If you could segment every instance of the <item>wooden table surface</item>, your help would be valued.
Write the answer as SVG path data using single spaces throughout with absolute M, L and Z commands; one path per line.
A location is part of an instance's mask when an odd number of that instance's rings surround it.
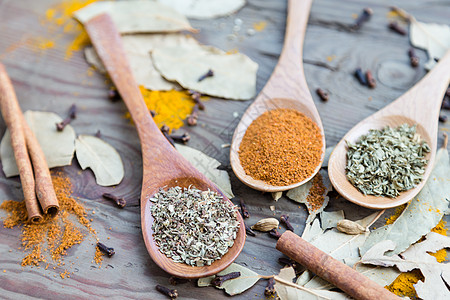
M 155 289 L 156 284 L 168 285 L 168 275 L 152 262 L 147 252 L 141 235 L 139 202 L 142 174 L 142 164 L 139 140 L 134 127 L 123 117 L 127 109 L 122 102 L 113 103 L 107 99 L 108 86 L 103 75 L 90 72 L 82 51 L 75 51 L 69 60 L 66 55 L 68 46 L 76 37 L 75 33 L 64 33 L 63 28 L 55 28 L 45 22 L 45 12 L 62 0 L 0 0 L 0 61 L 4 63 L 14 84 L 22 110 L 50 110 L 64 117 L 70 105 L 75 102 L 79 107 L 79 115 L 72 125 L 78 134 L 94 134 L 100 129 L 104 139 L 118 150 L 124 162 L 125 176 L 123 182 L 114 189 L 97 186 L 92 171 L 81 172 L 77 161 L 64 169 L 74 182 L 74 193 L 89 211 L 100 240 L 106 240 L 116 251 L 116 255 L 105 259 L 101 268 L 91 262 L 94 254 L 94 241 L 90 239 L 68 251 L 66 265 L 72 264 L 69 271 L 74 272 L 70 278 L 62 279 L 58 276 L 63 269 L 21 267 L 22 250 L 16 250 L 20 245 L 20 228 L 6 229 L 0 226 L 0 298 L 94 299 L 98 298 L 125 299 L 164 299 Z M 450 1 L 349 1 L 316 0 L 313 4 L 307 31 L 304 49 L 305 74 L 323 123 L 328 147 L 333 145 L 356 123 L 388 104 L 420 80 L 425 74 L 423 67 L 410 68 L 407 52 L 410 46 L 408 38 L 387 29 L 389 5 L 396 5 L 411 13 L 420 21 L 449 24 Z M 226 50 L 237 49 L 258 63 L 257 90 L 261 90 L 275 66 L 282 47 L 286 14 L 286 1 L 249 0 L 244 8 L 232 16 L 205 21 L 191 20 L 192 25 L 202 30 L 194 36 L 200 41 Z M 229 149 L 220 146 L 229 142 L 240 117 L 251 102 L 213 99 L 206 103 L 206 111 L 201 113 L 198 126 L 181 128 L 191 134 L 189 145 L 219 160 L 223 166 L 229 166 Z M 261 218 L 288 213 L 295 226 L 295 232 L 301 235 L 307 215 L 306 208 L 284 197 L 275 203 L 269 194 L 262 194 L 245 186 L 230 172 L 234 194 L 246 202 L 251 214 L 248 224 L 252 224 Z M 236 261 L 263 275 L 277 274 L 281 266 L 276 260 L 283 255 L 275 249 L 276 241 L 265 234 L 259 234 L 255 237 L 248 237 L 243 251 Z M 216 299 L 227 298 L 223 291 L 212 288 L 198 288 L 191 282 L 176 287 L 182 299 Z M 22 199 L 17 178 L 6 179 L 2 172 L 0 178 L 0 201 L 7 199 Z M 351 204 L 340 198 L 332 198 L 328 210 L 345 209 L 349 219 L 367 215 L 372 211 Z M 378 84 L 374 90 L 359 84 L 352 75 L 356 67 L 373 70 Z M 356 32 L 350 32 L 347 28 L 364 7 L 371 7 L 374 11 L 372 19 Z M 101 199 L 101 194 L 108 191 L 125 196 L 129 205 L 123 211 Z M 262 279 L 257 285 L 235 299 L 262 299 L 266 282 Z M 242 19 L 241 39 L 233 40 L 227 39 L 237 18 Z M 252 36 L 245 36 L 245 30 L 260 21 L 268 22 L 266 28 Z M 318 86 L 330 91 L 330 101 L 321 102 L 314 91 Z M 450 129 L 449 123 L 439 125 L 439 145 L 442 145 L 442 134 Z M 55 41 L 54 47 L 35 47 L 47 38 Z M 416 50 L 422 64 L 428 59 L 425 51 Z M 5 131 L 3 119 L 0 124 L 0 134 Z M 275 205 L 276 211 L 270 212 L 269 205 Z

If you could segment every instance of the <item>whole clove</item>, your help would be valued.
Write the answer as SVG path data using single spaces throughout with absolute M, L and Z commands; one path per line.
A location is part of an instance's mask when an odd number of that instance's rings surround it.
M 367 80 L 363 73 L 361 68 L 357 68 L 354 73 L 354 75 L 360 83 L 362 85 L 366 86 L 368 85 Z
M 239 199 L 242 215 L 245 218 L 249 218 L 250 216 L 250 215 L 247 209 L 245 204 L 242 199 Z
M 197 125 L 198 113 L 199 106 L 198 103 L 196 103 L 191 114 L 189 115 L 187 119 L 187 123 L 189 126 L 193 126 Z
M 241 276 L 241 273 L 239 272 L 232 272 L 221 276 L 220 275 L 216 275 L 216 277 L 211 281 L 211 285 L 215 287 L 219 287 L 222 286 L 223 283 L 228 280 L 234 279 Z
M 213 70 L 209 69 L 206 73 L 198 78 L 198 82 L 200 82 L 209 77 L 215 76 L 214 75 L 214 74 Z
M 448 118 L 446 115 L 440 115 L 439 118 L 439 122 L 443 123 L 447 122 Z
M 450 97 L 446 96 L 443 100 L 441 107 L 443 109 L 449 110 L 450 108 Z
M 329 94 L 327 92 L 320 88 L 317 88 L 316 91 L 317 95 L 321 98 L 322 101 L 328 101 L 329 97 Z
M 408 55 L 410 59 L 410 62 L 411 66 L 415 68 L 416 67 L 419 65 L 419 58 L 416 54 L 414 49 L 412 48 L 411 47 L 408 51 Z
M 112 89 L 108 90 L 108 98 L 113 102 L 119 101 L 121 98 L 119 92 L 114 88 L 110 88 Z
M 189 91 L 190 93 L 192 98 L 196 104 L 198 104 L 200 110 L 204 110 L 206 108 L 201 100 L 201 95 L 200 93 L 196 91 L 191 90 Z
M 294 232 L 294 228 L 293 227 L 290 223 L 289 220 L 289 216 L 287 215 L 281 215 L 280 220 L 281 222 L 285 224 L 286 228 L 291 231 Z
M 149 110 L 150 113 L 153 119 L 156 115 L 156 112 L 153 110 Z
M 187 133 L 185 133 L 181 135 L 169 135 L 170 138 L 175 142 L 179 142 L 185 144 L 190 140 L 190 135 Z
M 188 282 L 188 280 L 183 278 L 179 278 L 174 276 L 171 276 L 169 279 L 169 283 L 172 285 L 182 284 Z
M 160 128 L 160 129 L 162 133 L 172 146 L 175 147 L 175 143 L 174 141 L 169 134 L 170 129 L 169 128 L 168 126 L 164 125 Z
M 266 286 L 265 289 L 264 294 L 267 296 L 272 296 L 276 294 L 274 286 L 275 282 L 273 277 L 271 277 L 268 281 Z
M 369 70 L 365 73 L 366 77 L 367 83 L 370 88 L 375 88 L 376 86 L 376 81 L 372 74 L 373 73 Z
M 122 198 L 120 198 L 112 194 L 108 193 L 104 193 L 102 196 L 106 199 L 111 200 L 115 202 L 119 208 L 124 208 L 126 205 L 126 200 Z
M 100 250 L 101 251 L 110 257 L 114 255 L 115 253 L 114 249 L 109 247 L 108 247 L 102 243 L 98 242 L 97 245 L 97 246 Z
M 277 229 L 273 229 L 269 231 L 269 235 L 277 239 L 279 239 L 281 237 L 281 233 L 279 233 Z
M 255 236 L 256 236 L 255 232 L 246 224 L 245 225 L 246 234 L 254 237 Z
M 401 35 L 406 35 L 407 33 L 405 29 L 398 24 L 398 22 L 397 22 L 393 21 L 395 22 L 391 22 L 388 24 L 388 28 L 397 33 Z
M 359 30 L 364 23 L 368 21 L 373 13 L 373 10 L 370 8 L 364 8 L 363 12 L 359 15 L 354 24 L 350 26 L 350 29 L 353 30 Z
M 172 290 L 166 287 L 160 285 L 156 285 L 156 290 L 172 299 L 174 299 L 178 297 L 178 293 L 177 290 Z
M 101 138 L 101 131 L 99 130 L 98 129 L 95 135 L 95 137 L 100 138 Z
M 76 106 L 74 103 L 70 108 L 68 114 L 68 116 L 61 122 L 56 124 L 56 127 L 58 131 L 62 131 L 65 127 L 67 125 L 74 119 L 76 118 L 76 110 L 77 112 Z
M 278 262 L 284 265 L 289 265 L 287 266 L 295 267 L 296 265 L 295 261 L 294 261 L 289 258 L 284 257 L 280 257 L 278 260 Z

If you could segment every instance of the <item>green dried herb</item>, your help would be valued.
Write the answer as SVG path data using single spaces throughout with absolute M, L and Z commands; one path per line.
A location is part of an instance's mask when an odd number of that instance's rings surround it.
M 408 190 L 418 185 L 422 179 L 427 161 L 425 158 L 426 153 L 430 152 L 430 148 L 425 141 L 421 141 L 420 137 L 416 132 L 416 126 L 410 126 L 404 124 L 394 129 L 388 126 L 381 130 L 370 130 L 368 134 L 361 137 L 359 141 L 354 145 L 347 142 L 348 147 L 346 173 L 348 180 L 365 195 L 371 195 L 393 197 L 398 196 L 400 192 Z
M 154 222 L 152 226 L 155 241 L 159 248 L 160 252 L 177 262 L 182 262 L 194 266 L 200 266 L 209 265 L 214 261 L 222 257 L 234 243 L 239 227 L 239 223 L 237 219 L 237 207 L 224 200 L 222 196 L 212 191 L 202 191 L 192 187 L 186 188 L 174 187 L 166 191 L 162 189 L 149 200 L 155 203 L 150 207 Z

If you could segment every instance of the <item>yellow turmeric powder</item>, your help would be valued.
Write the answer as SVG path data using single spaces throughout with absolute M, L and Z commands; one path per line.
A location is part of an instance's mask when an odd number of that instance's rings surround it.
M 409 272 L 402 273 L 388 286 L 386 286 L 387 289 L 399 296 L 406 296 L 412 298 L 418 297 L 413 285 L 417 283 L 419 280 L 424 281 L 424 277 L 419 269 L 415 269 Z M 447 236 L 446 222 L 442 219 L 431 231 Z M 406 204 L 397 208 L 397 209 L 393 215 L 386 219 L 386 224 L 388 225 L 393 223 L 401 214 L 406 207 Z M 434 253 L 429 253 L 430 255 L 435 256 L 438 262 L 442 262 L 446 260 L 447 254 L 446 249 L 442 249 Z
M 139 86 L 140 90 L 143 96 L 147 108 L 156 112 L 154 119 L 155 123 L 160 127 L 164 125 L 168 126 L 171 129 L 178 129 L 184 125 L 184 121 L 191 112 L 195 104 L 195 102 L 187 91 L 178 91 L 174 90 L 168 91 L 157 91 L 147 90 L 144 86 Z M 130 119 L 131 117 L 127 111 L 125 117 Z M 206 100 L 206 97 L 202 97 L 201 100 Z
M 27 213 L 24 202 L 8 200 L 4 201 L 0 204 L 0 209 L 7 211 L 7 216 L 3 222 L 4 227 L 8 228 L 12 228 L 16 226 L 23 226 L 21 240 L 24 251 L 29 253 L 22 259 L 21 266 L 33 265 L 38 266 L 42 263 L 47 263 L 46 270 L 48 266 L 49 257 L 58 266 L 65 265 L 63 257 L 67 255 L 67 250 L 77 244 L 80 244 L 89 233 L 96 239 L 96 233 L 87 217 L 87 213 L 84 207 L 80 204 L 71 196 L 72 192 L 72 185 L 69 178 L 62 171 L 52 172 L 52 180 L 60 206 L 60 213 L 53 218 L 47 215 L 44 218 L 43 222 L 36 224 L 27 223 Z M 60 274 L 62 278 L 68 277 L 68 271 L 66 270 Z

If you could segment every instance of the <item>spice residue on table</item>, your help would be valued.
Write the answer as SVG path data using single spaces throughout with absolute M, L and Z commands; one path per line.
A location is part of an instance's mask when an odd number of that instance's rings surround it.
M 239 154 L 241 164 L 247 175 L 259 180 L 264 181 L 272 185 L 280 186 L 284 186 L 300 182 L 311 176 L 316 168 L 320 163 L 323 145 L 323 138 L 317 125 L 312 120 L 296 110 L 283 108 L 267 111 L 251 123 L 246 132 L 240 145 Z
M 51 262 L 56 265 L 53 268 L 65 266 L 64 257 L 68 254 L 67 250 L 84 241 L 89 236 L 97 240 L 96 231 L 91 227 L 91 222 L 87 217 L 86 209 L 72 196 L 72 185 L 70 179 L 61 171 L 52 172 L 52 179 L 56 194 L 60 204 L 60 213 L 53 218 L 45 214 L 43 222 L 36 224 L 32 224 L 27 221 L 27 212 L 23 201 L 6 200 L 1 203 L 0 208 L 7 212 L 7 216 L 3 221 L 4 228 L 22 227 L 21 240 L 22 249 L 27 253 L 22 260 L 21 266 L 40 266 L 41 263 L 47 263 L 46 270 Z M 65 278 L 70 273 L 66 270 L 61 274 L 61 278 Z M 95 262 L 100 263 L 101 259 L 96 256 Z

